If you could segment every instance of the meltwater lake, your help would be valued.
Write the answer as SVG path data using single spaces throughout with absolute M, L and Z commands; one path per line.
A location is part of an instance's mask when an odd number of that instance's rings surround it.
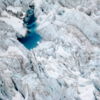
M 23 21 L 24 21 L 24 23 L 26 27 L 28 30 L 27 35 L 25 37 L 19 38 L 18 39 L 26 48 L 30 50 L 31 49 L 35 48 L 41 40 L 42 38 L 41 37 L 36 30 L 37 27 L 36 18 L 34 15 L 34 13 L 33 9 L 29 9 L 27 12 L 27 14 Z

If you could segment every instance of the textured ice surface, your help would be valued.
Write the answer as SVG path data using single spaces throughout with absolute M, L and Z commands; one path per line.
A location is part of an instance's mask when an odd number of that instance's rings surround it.
M 100 25 L 99 21 L 100 17 L 100 0 L 0 0 L 0 8 L 1 6 L 0 13 L 0 99 L 3 100 L 100 100 Z M 35 15 L 37 18 L 36 22 L 39 26 L 35 29 L 41 36 L 43 38 L 41 43 L 35 48 L 29 51 L 17 40 L 17 37 L 25 36 L 27 30 L 23 26 L 22 18 L 25 16 L 25 12 L 28 8 L 28 4 L 35 4 Z M 19 7 L 21 10 L 20 12 Z

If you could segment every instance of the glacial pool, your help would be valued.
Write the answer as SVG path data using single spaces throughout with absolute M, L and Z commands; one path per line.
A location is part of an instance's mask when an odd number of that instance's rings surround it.
M 27 35 L 25 37 L 19 38 L 18 39 L 25 47 L 30 50 L 31 49 L 35 48 L 41 40 L 42 39 L 41 36 L 38 34 L 38 32 L 36 31 L 36 23 L 34 23 L 34 24 L 32 23 L 31 25 L 29 25 L 27 27 L 29 31 L 27 32 Z M 32 24 L 33 24 L 33 25 Z
M 31 49 L 35 48 L 41 40 L 42 38 L 41 37 L 36 30 L 37 25 L 36 20 L 36 18 L 34 14 L 34 8 L 29 7 L 31 8 L 27 10 L 26 15 L 23 20 L 25 26 L 28 30 L 27 35 L 25 37 L 19 38 L 18 39 L 26 48 L 30 50 Z

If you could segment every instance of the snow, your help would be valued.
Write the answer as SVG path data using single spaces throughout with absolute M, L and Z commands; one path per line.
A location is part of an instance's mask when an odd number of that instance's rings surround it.
M 12 11 L 13 13 L 22 12 L 22 8 L 20 7 L 15 7 L 9 6 L 5 9 L 7 9 L 7 11 Z
M 14 28 L 14 30 L 20 34 L 20 35 L 25 36 L 27 32 L 27 30 L 23 25 L 23 21 L 18 18 L 11 15 L 4 11 L 3 13 L 2 11 L 3 15 L 4 16 L 4 15 L 7 16 L 7 17 L 1 17 L 0 18 L 1 21 L 3 21 Z
M 81 100 L 94 100 L 95 98 L 93 92 L 94 94 L 94 89 L 93 85 L 86 85 L 88 86 L 78 87 L 79 93 L 80 91 L 80 96 Z
M 6 92 L 8 100 L 11 100 L 12 96 L 13 100 L 20 99 L 22 95 L 21 94 L 25 97 L 24 100 L 91 100 L 100 99 L 100 66 L 100 39 L 99 35 L 100 31 L 100 24 L 96 22 L 98 22 L 100 17 L 98 8 L 97 1 L 100 3 L 99 0 L 78 0 L 75 3 L 75 0 L 34 0 L 33 2 L 35 6 L 35 14 L 37 18 L 37 24 L 38 22 L 37 30 L 43 39 L 36 48 L 29 51 L 15 38 L 13 36 L 14 32 L 11 33 L 8 29 L 8 27 L 6 24 L 11 25 L 15 31 L 19 32 L 21 35 L 25 35 L 25 30 L 23 26 L 23 22 L 20 19 L 13 16 L 5 11 L 2 12 L 2 17 L 0 17 L 0 54 L 0 86 L 2 86 L 0 89 L 0 97 L 6 97 L 1 91 Z M 7 8 L 15 12 L 17 11 L 13 7 Z M 28 2 L 27 0 L 23 0 L 23 4 Z M 11 34 L 10 37 L 6 34 L 6 32 Z M 4 25 L 1 21 L 7 22 Z M 1 28 L 5 25 L 7 28 Z M 17 4 L 21 2 L 19 2 L 16 0 Z M 18 90 L 16 91 L 16 86 Z M 89 11 L 91 14 L 89 15 Z
M 16 95 L 11 99 L 14 100 L 24 100 L 24 99 L 19 92 L 16 92 Z

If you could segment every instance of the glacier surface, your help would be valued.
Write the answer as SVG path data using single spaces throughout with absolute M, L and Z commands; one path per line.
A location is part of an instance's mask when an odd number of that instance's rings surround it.
M 0 100 L 100 100 L 100 0 L 0 0 Z M 27 29 L 23 25 L 23 19 L 27 10 L 29 9 L 29 5 L 35 5 L 34 12 L 37 18 L 36 22 L 38 25 L 36 30 L 42 38 L 42 41 L 38 45 L 38 46 L 30 50 L 24 47 L 24 45 L 18 41 L 18 37 L 25 37 L 27 34 Z

